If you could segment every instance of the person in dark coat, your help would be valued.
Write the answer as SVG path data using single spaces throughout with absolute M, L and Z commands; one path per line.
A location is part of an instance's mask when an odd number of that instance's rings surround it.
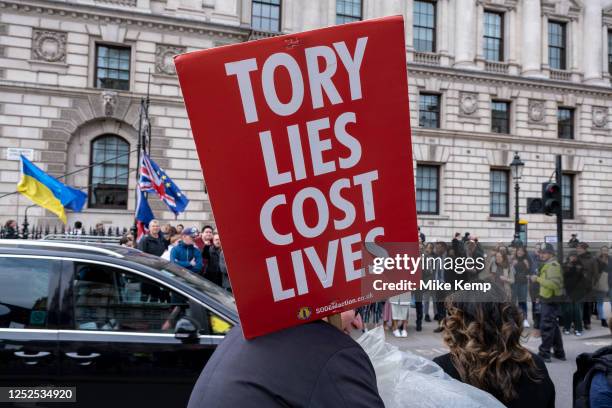
M 591 328 L 591 311 L 595 302 L 594 294 L 593 290 L 599 278 L 600 271 L 597 259 L 588 251 L 589 245 L 585 242 L 579 242 L 576 246 L 576 252 L 578 256 L 578 263 L 582 269 L 582 272 L 586 280 L 587 290 L 587 294 L 585 297 L 585 301 L 583 304 L 583 321 L 585 329 L 590 330 Z
M 6 239 L 18 239 L 19 235 L 17 226 L 17 222 L 14 220 L 8 220 L 5 224 L 5 225 L 2 232 L 2 237 Z
M 523 314 L 516 305 L 504 299 L 506 295 L 504 288 L 495 284 L 488 292 L 475 295 L 473 291 L 463 291 L 452 294 L 447 301 L 448 315 L 444 321 L 443 339 L 451 352 L 433 359 L 450 377 L 473 386 L 491 394 L 509 408 L 555 408 L 555 388 L 542 359 L 521 345 Z M 488 335 L 479 336 L 480 332 Z
M 583 329 L 583 316 L 582 318 L 583 307 L 581 301 L 588 293 L 590 285 L 585 276 L 582 266 L 578 261 L 577 253 L 574 251 L 569 254 L 567 261 L 563 264 L 563 278 L 566 298 L 566 302 L 562 304 L 562 320 L 564 328 L 564 334 L 569 335 L 573 323 L 574 329 L 575 336 L 581 336 Z
M 576 248 L 579 242 L 580 242 L 578 238 L 576 233 L 572 233 L 571 236 L 570 240 L 568 242 L 568 246 L 571 248 Z
M 156 220 L 151 220 L 149 223 L 149 233 L 142 237 L 138 244 L 138 249 L 146 253 L 151 254 L 157 256 L 161 256 L 165 251 L 167 247 L 167 244 L 161 232 L 159 222 Z
M 208 258 L 206 270 L 204 277 L 211 281 L 219 286 L 223 286 L 224 276 L 224 271 L 227 275 L 227 269 L 223 270 L 223 267 L 225 264 L 221 257 L 222 255 L 222 250 L 220 241 L 219 234 L 213 234 L 212 245 L 208 247 L 208 251 L 207 258 Z
M 196 243 L 196 247 L 201 248 L 202 253 L 203 265 L 203 271 L 207 271 L 207 266 L 210 259 L 210 249 L 213 245 L 212 240 L 214 231 L 212 226 L 207 225 L 202 228 L 202 232 L 200 238 L 202 241 L 201 246 Z
M 461 234 L 458 232 L 456 232 L 453 239 L 452 238 L 451 247 L 456 257 L 461 257 L 465 256 L 465 254 L 463 242 L 461 238 Z
M 350 336 L 326 322 L 319 320 L 248 340 L 243 337 L 240 327 L 233 328 L 216 350 L 204 368 L 191 394 L 188 408 L 223 408 L 227 407 L 258 408 L 291 407 L 296 408 L 313 407 L 383 408 L 384 404 L 379 396 L 374 369 L 366 353 Z

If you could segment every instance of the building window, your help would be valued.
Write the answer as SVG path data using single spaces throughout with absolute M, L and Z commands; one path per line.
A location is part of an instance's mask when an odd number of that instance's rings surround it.
M 280 32 L 280 16 L 281 0 L 253 0 L 252 5 L 252 29 L 271 32 Z
M 129 90 L 130 72 L 130 61 L 131 51 L 129 47 L 120 47 L 105 45 L 97 45 L 96 52 L 95 87 L 102 88 L 122 90 Z
M 89 206 L 93 208 L 119 208 L 123 209 L 127 208 L 129 165 L 129 144 L 123 139 L 115 135 L 103 135 L 93 140 L 91 144 L 91 153 L 90 164 L 95 166 L 91 167 L 90 176 Z M 96 163 L 101 163 L 103 164 L 93 165 Z
M 612 30 L 608 31 L 608 72 L 611 76 L 612 74 Z
M 492 118 L 492 133 L 499 133 L 508 134 L 510 131 L 510 103 L 502 101 L 493 101 L 491 106 Z
M 509 176 L 507 170 L 496 169 L 498 170 L 491 170 L 490 175 L 490 215 L 497 217 L 509 217 Z
M 362 0 L 336 0 L 336 24 L 342 24 L 362 20 Z
M 568 219 L 574 219 L 574 174 L 563 174 L 562 177 L 562 208 L 563 218 Z
M 419 126 L 425 128 L 440 128 L 440 95 L 434 94 L 425 94 L 421 93 L 419 99 Z
M 503 33 L 504 29 L 503 24 L 503 14 L 489 11 L 485 11 L 484 16 L 484 58 L 489 61 L 503 61 L 504 58 L 503 53 L 504 44 L 503 43 Z
M 558 137 L 561 139 L 574 139 L 574 109 L 568 108 L 558 108 L 558 112 L 557 116 L 558 120 Z
M 548 42 L 549 64 L 550 68 L 561 70 L 566 70 L 566 26 L 564 23 L 554 22 L 549 22 L 548 27 Z
M 414 6 L 413 21 L 414 19 L 413 32 L 414 41 L 413 44 L 415 50 L 421 52 L 435 52 L 435 32 L 436 28 L 435 3 L 430 1 L 415 1 Z
M 439 166 L 429 165 L 417 165 L 416 188 L 417 214 L 439 214 L 439 207 L 438 203 L 439 199 Z

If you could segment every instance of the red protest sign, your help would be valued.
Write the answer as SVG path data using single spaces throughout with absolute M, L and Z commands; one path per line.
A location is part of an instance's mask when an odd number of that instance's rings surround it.
M 362 305 L 376 300 L 376 293 L 363 293 L 364 269 L 361 264 L 361 243 L 366 242 L 417 242 L 417 238 L 403 18 L 390 17 L 199 51 L 178 56 L 175 63 L 218 228 L 245 337 L 250 338 Z

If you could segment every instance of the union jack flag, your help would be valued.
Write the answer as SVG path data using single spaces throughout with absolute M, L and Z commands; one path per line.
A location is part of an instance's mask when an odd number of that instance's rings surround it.
M 188 198 L 184 195 L 175 183 L 166 175 L 165 171 L 158 166 L 150 157 L 143 152 L 141 156 L 140 170 L 139 187 L 142 192 L 155 192 L 174 214 L 178 214 L 184 211 L 189 202 Z

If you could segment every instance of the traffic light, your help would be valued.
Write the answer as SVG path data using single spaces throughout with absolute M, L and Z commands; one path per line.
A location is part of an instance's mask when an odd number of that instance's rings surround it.
M 528 198 L 527 201 L 527 213 L 532 214 L 540 214 L 544 213 L 544 204 L 542 198 Z
M 548 215 L 557 214 L 557 215 L 561 213 L 561 206 L 562 202 L 561 189 L 558 183 L 552 182 L 547 182 L 542 184 L 542 199 L 544 207 L 544 213 Z

